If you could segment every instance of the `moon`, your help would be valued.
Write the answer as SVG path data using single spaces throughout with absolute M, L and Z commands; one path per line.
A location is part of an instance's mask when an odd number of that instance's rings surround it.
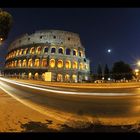
M 113 50 L 109 49 L 107 51 L 108 53 L 112 53 L 110 52 Z

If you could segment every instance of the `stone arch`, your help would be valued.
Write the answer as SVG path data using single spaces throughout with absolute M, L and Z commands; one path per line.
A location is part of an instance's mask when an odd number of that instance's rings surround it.
M 66 55 L 71 55 L 71 49 L 70 48 L 66 48 Z
M 78 68 L 78 64 L 75 60 L 73 63 L 73 69 L 77 69 Z
M 65 76 L 65 82 L 70 82 L 70 76 L 71 75 L 67 74 Z
M 50 62 L 50 67 L 53 68 L 55 67 L 55 59 L 51 59 Z
M 63 80 L 63 75 L 62 74 L 58 74 L 57 76 L 57 80 L 58 82 L 62 82 Z
M 62 68 L 63 66 L 63 60 L 58 60 L 57 62 L 57 66 L 58 68 Z
M 35 67 L 39 67 L 40 64 L 39 59 L 35 59 L 34 66 Z
M 22 63 L 22 67 L 26 67 L 27 66 L 27 62 L 25 58 Z
M 66 69 L 70 69 L 71 68 L 71 64 L 70 60 L 66 60 L 65 65 Z
M 32 67 L 33 66 L 33 62 L 32 59 L 29 59 L 28 62 L 28 67 Z
M 46 67 L 47 65 L 47 60 L 46 59 L 42 59 L 41 65 L 42 67 Z

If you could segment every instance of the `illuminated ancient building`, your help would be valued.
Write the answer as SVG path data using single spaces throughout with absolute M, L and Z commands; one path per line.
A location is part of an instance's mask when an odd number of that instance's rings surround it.
M 41 79 L 47 81 L 71 82 L 81 82 L 89 79 L 90 66 L 89 61 L 86 57 L 85 54 L 85 49 L 82 45 L 78 34 L 70 32 L 57 30 L 44 30 L 42 31 L 38 31 L 30 35 L 26 34 L 18 38 L 10 44 L 8 49 L 8 53 L 6 57 L 5 68 L 4 72 L 6 77 L 7 76 L 12 76 L 20 78 L 33 79 Z

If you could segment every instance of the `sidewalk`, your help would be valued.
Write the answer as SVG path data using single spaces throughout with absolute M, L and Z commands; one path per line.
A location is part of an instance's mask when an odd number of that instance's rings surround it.
M 48 126 L 47 129 L 50 130 L 56 128 L 56 124 L 59 123 L 46 116 L 37 112 L 38 111 L 33 110 L 17 101 L 13 98 L 7 94 L 5 93 L 0 89 L 0 132 L 17 132 L 26 131 L 29 129 L 35 129 L 33 130 L 40 128 L 39 125 L 42 124 L 42 125 L 46 124 L 48 124 L 44 126 Z M 49 125 L 49 122 L 53 122 L 51 123 Z M 39 128 L 36 128 L 37 127 Z

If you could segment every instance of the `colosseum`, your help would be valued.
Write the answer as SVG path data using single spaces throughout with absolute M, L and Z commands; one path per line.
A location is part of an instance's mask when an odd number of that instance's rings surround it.
M 42 80 L 47 81 L 70 82 L 77 82 L 88 81 L 89 79 L 90 67 L 90 63 L 89 59 L 86 58 L 85 53 L 85 49 L 81 43 L 79 35 L 75 33 L 65 31 L 55 30 L 44 30 L 42 31 L 38 31 L 34 33 L 29 35 L 25 34 L 21 36 L 11 43 L 8 48 L 8 53 L 6 57 L 4 73 L 6 77 L 11 76 L 18 78 Z

